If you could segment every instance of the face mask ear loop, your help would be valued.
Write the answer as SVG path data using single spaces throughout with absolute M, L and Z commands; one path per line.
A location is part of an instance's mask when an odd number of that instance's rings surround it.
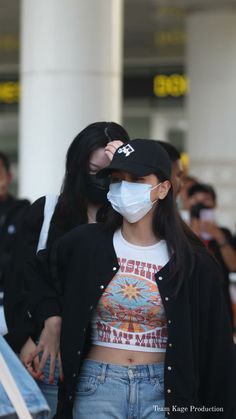
M 160 183 L 156 185 L 152 188 L 151 187 L 151 191 L 155 189 L 156 188 L 161 185 L 162 182 L 160 182 Z M 151 203 L 154 205 L 157 201 L 158 203 L 158 199 L 157 199 Z
M 156 188 L 161 185 L 162 182 L 160 182 L 160 183 L 151 188 L 151 191 L 155 189 Z

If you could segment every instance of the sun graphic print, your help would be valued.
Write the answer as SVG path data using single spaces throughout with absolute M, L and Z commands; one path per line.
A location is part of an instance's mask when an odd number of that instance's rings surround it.
M 124 297 L 130 299 L 128 300 L 134 299 L 136 302 L 138 298 L 142 298 L 141 291 L 142 293 L 142 287 L 138 287 L 138 281 L 135 282 L 137 283 L 130 283 L 126 280 L 124 285 L 121 285 L 121 289 L 120 294 L 122 294 Z
M 118 273 L 109 284 L 99 302 L 97 309 L 100 321 L 105 321 L 107 325 L 122 331 L 141 333 L 150 331 L 157 326 L 156 319 L 159 318 L 159 326 L 164 325 L 165 319 L 164 311 L 158 289 L 155 282 L 130 274 L 122 274 Z

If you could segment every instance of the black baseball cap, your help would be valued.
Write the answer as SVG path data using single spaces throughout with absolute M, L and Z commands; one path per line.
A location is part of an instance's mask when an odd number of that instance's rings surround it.
M 113 170 L 120 170 L 128 172 L 137 176 L 145 176 L 154 173 L 159 170 L 165 174 L 169 178 L 171 174 L 171 162 L 168 154 L 161 145 L 158 144 L 156 140 L 139 139 L 135 139 L 124 144 L 117 149 L 110 164 L 106 167 L 97 173 L 97 177 L 102 178 L 107 177 Z

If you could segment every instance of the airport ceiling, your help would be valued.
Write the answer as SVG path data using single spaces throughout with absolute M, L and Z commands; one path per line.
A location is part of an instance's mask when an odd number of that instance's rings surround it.
M 124 49 L 125 67 L 128 68 L 143 66 L 168 65 L 179 64 L 183 63 L 185 50 L 186 38 L 185 31 L 186 19 L 189 13 L 199 10 L 226 9 L 236 9 L 236 0 L 124 0 Z M 17 68 L 19 56 L 19 16 L 20 0 L 0 0 L 0 71 L 11 70 L 11 68 Z
M 186 39 L 186 21 L 188 14 L 197 11 L 202 11 L 236 9 L 236 0 L 124 0 L 125 13 L 124 26 L 124 32 L 125 40 L 124 47 L 125 67 L 127 70 L 131 67 L 165 65 L 163 66 L 174 65 L 180 65 L 184 62 Z

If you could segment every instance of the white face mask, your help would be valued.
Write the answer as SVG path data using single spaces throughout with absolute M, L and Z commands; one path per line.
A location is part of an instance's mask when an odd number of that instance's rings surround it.
M 156 188 L 160 185 L 160 183 L 153 187 L 152 185 L 143 183 L 135 183 L 124 181 L 119 182 L 110 184 L 110 189 L 107 195 L 107 197 L 111 204 L 114 210 L 121 214 L 128 222 L 133 223 L 137 222 L 145 216 L 151 209 L 156 201 L 152 202 L 151 199 L 151 191 Z

